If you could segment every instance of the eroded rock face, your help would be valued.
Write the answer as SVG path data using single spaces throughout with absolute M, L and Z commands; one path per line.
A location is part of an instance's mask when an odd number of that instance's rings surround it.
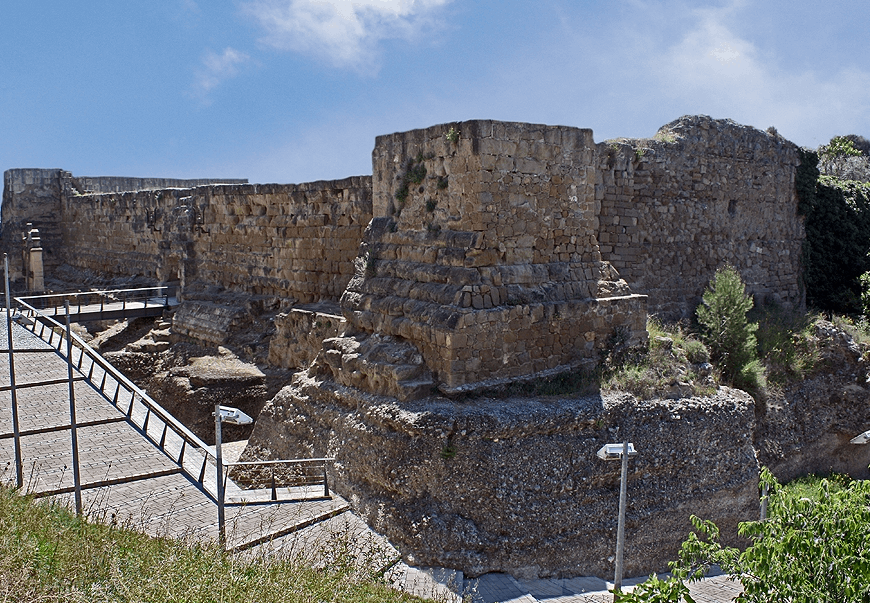
M 870 479 L 870 446 L 850 445 L 849 440 L 870 427 L 870 388 L 867 381 L 870 367 L 864 358 L 865 351 L 844 331 L 825 321 L 816 324 L 816 336 L 820 342 L 823 371 L 781 392 L 774 392 L 764 406 L 760 406 L 758 444 L 760 462 L 769 467 L 779 480 L 786 481 L 811 473 L 824 474 L 835 472 L 847 473 L 857 479 Z
M 758 468 L 752 443 L 754 403 L 744 392 L 722 388 L 715 397 L 642 402 L 629 395 L 609 395 L 575 399 L 475 400 L 457 403 L 442 397 L 403 402 L 298 373 L 295 383 L 283 389 L 262 411 L 244 457 L 336 456 L 335 487 L 374 528 L 385 534 L 411 564 L 456 567 L 471 575 L 503 570 L 519 577 L 605 575 L 611 571 L 616 529 L 620 465 L 599 460 L 595 453 L 604 443 L 630 439 L 641 453 L 630 462 L 626 570 L 630 574 L 664 570 L 690 529 L 689 514 L 716 520 L 727 542 L 735 542 L 737 521 L 758 516 Z

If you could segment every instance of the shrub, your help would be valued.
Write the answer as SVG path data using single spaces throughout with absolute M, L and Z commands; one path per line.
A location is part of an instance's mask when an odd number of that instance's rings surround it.
M 821 365 L 821 354 L 814 334 L 817 315 L 788 310 L 776 304 L 769 303 L 755 309 L 749 314 L 760 325 L 756 334 L 758 342 L 758 354 L 766 369 L 766 379 L 772 384 L 783 385 L 806 378 Z
M 738 531 L 742 537 L 750 539 L 751 545 L 743 551 L 720 545 L 717 525 L 693 516 L 691 521 L 699 534 L 692 533 L 683 544 L 678 561 L 671 563 L 672 577 L 665 580 L 654 579 L 640 585 L 630 594 L 618 594 L 614 600 L 624 603 L 640 603 L 646 601 L 691 601 L 684 581 L 698 581 L 714 563 L 745 588 L 739 600 L 745 602 L 792 601 L 796 602 L 829 601 L 861 603 L 870 600 L 870 548 L 866 544 L 866 536 L 870 528 L 870 507 L 866 504 L 870 493 L 870 482 L 862 480 L 823 479 L 809 486 L 804 482 L 783 488 L 765 468 L 760 479 L 769 489 L 769 519 L 741 523 Z
M 705 342 L 708 346 L 712 360 L 720 366 L 724 378 L 735 386 L 757 392 L 763 385 L 763 369 L 757 357 L 755 333 L 759 325 L 747 321 L 747 314 L 754 304 L 751 297 L 745 293 L 745 286 L 736 269 L 731 266 L 727 266 L 716 272 L 702 298 L 702 304 L 698 306 L 696 313 Z

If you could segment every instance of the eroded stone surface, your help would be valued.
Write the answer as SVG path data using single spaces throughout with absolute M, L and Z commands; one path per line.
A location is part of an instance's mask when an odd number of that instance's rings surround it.
M 758 467 L 752 443 L 755 403 L 743 392 L 723 388 L 712 398 L 640 401 L 629 395 L 608 395 L 577 399 L 477 399 L 459 403 L 440 398 L 403 402 L 299 374 L 262 412 L 244 457 L 336 456 L 335 485 L 371 525 L 386 535 L 409 563 L 459 568 L 471 575 L 500 570 L 521 576 L 604 575 L 610 572 L 618 503 L 619 463 L 602 462 L 595 453 L 605 443 L 629 438 L 640 452 L 630 463 L 626 569 L 631 574 L 663 570 L 690 528 L 690 513 L 717 521 L 727 541 L 736 542 L 736 522 L 757 516 Z

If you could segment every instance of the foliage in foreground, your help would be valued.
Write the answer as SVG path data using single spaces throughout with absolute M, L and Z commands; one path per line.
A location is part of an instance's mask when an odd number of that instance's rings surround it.
M 325 569 L 315 569 L 292 560 L 244 559 L 226 554 L 215 545 L 149 537 L 130 529 L 79 520 L 65 508 L 46 502 L 37 502 L 8 488 L 0 487 L 0 600 L 27 603 L 51 601 L 99 603 L 121 601 L 226 602 L 288 602 L 333 601 L 356 602 L 411 601 L 418 600 L 392 590 L 372 575 L 362 574 L 347 556 Z
M 701 579 L 714 563 L 743 586 L 744 591 L 737 601 L 760 603 L 780 602 L 803 603 L 826 601 L 844 603 L 864 603 L 870 600 L 870 482 L 824 479 L 815 484 L 804 482 L 782 487 L 768 471 L 764 469 L 761 482 L 769 487 L 769 518 L 764 521 L 743 522 L 739 528 L 739 534 L 753 543 L 744 551 L 720 545 L 718 528 L 711 522 L 692 517 L 695 530 L 682 545 L 679 560 L 671 563 L 672 578 L 664 579 L 654 577 L 635 588 L 634 592 L 617 594 L 616 601 L 625 603 L 693 601 L 685 583 Z

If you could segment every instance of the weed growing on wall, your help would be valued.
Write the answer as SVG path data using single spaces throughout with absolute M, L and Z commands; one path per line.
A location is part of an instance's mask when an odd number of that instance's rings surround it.
M 414 158 L 410 158 L 406 161 L 404 171 L 400 179 L 400 184 L 394 195 L 396 200 L 400 203 L 400 207 L 404 205 L 410 193 L 411 185 L 418 185 L 422 183 L 425 178 L 427 171 L 424 162 L 428 157 L 421 152 Z
M 716 272 L 702 298 L 702 302 L 695 311 L 702 330 L 702 335 L 709 348 L 713 362 L 720 367 L 724 378 L 735 386 L 753 393 L 759 391 L 764 385 L 763 368 L 757 357 L 756 338 L 757 324 L 748 322 L 747 314 L 753 306 L 752 298 L 745 293 L 745 286 L 737 270 L 731 266 L 726 266 Z

